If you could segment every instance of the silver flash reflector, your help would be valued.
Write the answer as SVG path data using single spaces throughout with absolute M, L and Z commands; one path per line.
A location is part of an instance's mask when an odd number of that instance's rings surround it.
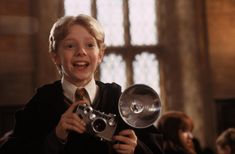
M 143 84 L 135 84 L 124 90 L 124 91 L 120 97 L 118 106 L 119 112 L 120 115 L 125 122 L 130 126 L 136 128 L 146 128 L 153 124 L 160 116 L 161 108 L 161 104 L 159 96 L 155 90 L 148 86 Z

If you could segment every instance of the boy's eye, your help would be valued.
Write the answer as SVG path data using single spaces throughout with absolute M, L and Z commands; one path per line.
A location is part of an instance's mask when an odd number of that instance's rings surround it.
M 94 45 L 90 43 L 91 44 L 86 45 L 89 47 L 93 47 Z
M 70 43 L 69 43 L 64 46 L 68 49 L 71 49 L 76 48 L 76 44 Z
M 89 48 L 93 48 L 97 45 L 94 43 L 87 43 L 87 45 L 85 45 Z

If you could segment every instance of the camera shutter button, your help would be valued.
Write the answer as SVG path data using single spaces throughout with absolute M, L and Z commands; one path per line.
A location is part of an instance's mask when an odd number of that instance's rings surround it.
M 89 119 L 92 120 L 96 118 L 96 115 L 92 113 L 92 114 L 89 115 Z
M 92 107 L 88 106 L 87 105 L 84 109 L 84 114 L 87 114 L 92 112 L 93 111 Z

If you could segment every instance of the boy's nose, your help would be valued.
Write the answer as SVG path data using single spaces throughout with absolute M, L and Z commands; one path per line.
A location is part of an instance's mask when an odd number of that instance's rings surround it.
M 86 55 L 86 52 L 84 48 L 78 48 L 75 53 L 76 56 L 79 56 Z

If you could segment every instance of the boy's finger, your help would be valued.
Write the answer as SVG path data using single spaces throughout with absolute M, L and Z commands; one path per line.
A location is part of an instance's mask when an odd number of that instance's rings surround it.
M 79 103 L 77 102 L 73 102 L 75 103 L 72 103 L 66 111 L 65 113 L 72 113 Z

